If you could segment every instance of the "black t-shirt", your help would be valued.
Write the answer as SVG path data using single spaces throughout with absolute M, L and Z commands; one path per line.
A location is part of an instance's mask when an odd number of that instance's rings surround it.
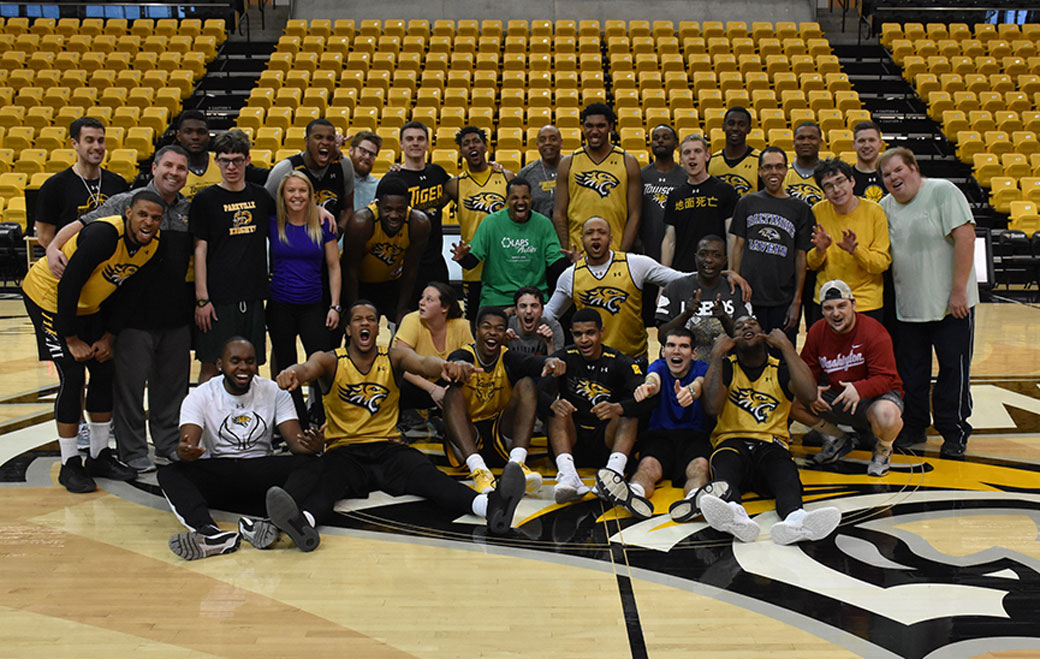
M 880 199 L 887 194 L 882 182 L 881 176 L 879 172 L 862 172 L 853 166 L 854 192 L 855 195 L 876 202 L 880 202 Z
M 217 185 L 203 189 L 193 199 L 189 213 L 189 224 L 192 237 L 207 241 L 207 288 L 211 301 L 222 303 L 265 299 L 268 293 L 267 250 L 266 244 L 270 219 L 274 212 L 273 202 L 263 187 L 247 182 L 243 191 L 234 192 Z
M 438 200 L 444 195 L 444 186 L 451 178 L 441 166 L 429 162 L 422 171 L 403 169 L 389 173 L 384 177 L 399 177 L 406 183 L 411 195 L 409 203 L 413 208 L 425 212 L 430 219 L 431 229 L 421 261 L 425 263 L 442 259 L 442 206 L 438 205 Z
M 708 235 L 716 235 L 725 239 L 725 220 L 733 216 L 734 208 L 739 196 L 732 186 L 713 176 L 709 176 L 705 181 L 695 185 L 684 182 L 669 193 L 664 212 L 664 224 L 675 227 L 676 238 L 672 268 L 680 271 L 691 272 L 696 270 L 695 257 L 699 240 Z
M 128 190 L 128 184 L 123 178 L 112 172 L 102 169 L 100 179 L 81 179 L 71 167 L 53 175 L 40 187 L 35 210 L 35 222 L 53 225 L 58 230 L 83 215 L 99 207 L 110 197 Z
M 772 307 L 790 303 L 794 297 L 796 257 L 796 250 L 808 251 L 811 246 L 811 231 L 816 222 L 811 209 L 804 201 L 795 197 L 777 198 L 764 191 L 743 196 L 736 204 L 729 233 L 745 238 L 745 242 L 740 267 L 741 273 L 752 288 L 752 304 Z
M 637 363 L 629 357 L 608 346 L 603 346 L 601 355 L 597 360 L 590 362 L 583 357 L 576 346 L 572 345 L 559 350 L 553 356 L 566 362 L 566 375 L 552 379 L 541 390 L 555 397 L 554 387 L 558 387 L 559 396 L 572 404 L 578 410 L 573 414 L 575 423 L 589 427 L 604 425 L 590 410 L 601 402 L 621 403 L 625 416 L 638 416 L 645 410 L 643 405 L 635 402 L 633 392 L 644 380 L 644 373 Z

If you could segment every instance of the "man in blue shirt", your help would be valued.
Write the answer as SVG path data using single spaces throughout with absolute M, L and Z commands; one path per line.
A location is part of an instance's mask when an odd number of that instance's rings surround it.
M 380 179 L 371 173 L 374 162 L 382 146 L 382 137 L 372 131 L 360 131 L 353 136 L 348 153 L 354 169 L 354 212 L 359 211 L 367 206 L 374 200 L 378 183 Z

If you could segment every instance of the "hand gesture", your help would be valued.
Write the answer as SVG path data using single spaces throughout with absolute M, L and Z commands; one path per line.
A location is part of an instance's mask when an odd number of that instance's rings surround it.
M 658 381 L 651 379 L 635 388 L 633 395 L 634 398 L 637 402 L 641 402 L 646 399 L 655 395 L 658 393 Z
M 581 257 L 582 253 L 582 249 L 576 245 L 572 244 L 570 245 L 570 249 L 563 248 L 559 251 L 564 255 L 573 263 L 577 262 Z
M 81 362 L 86 361 L 92 358 L 94 354 L 94 346 L 88 344 L 76 337 L 66 337 L 66 344 L 75 361 Z
M 325 324 L 327 329 L 334 330 L 338 325 L 340 321 L 340 312 L 339 312 L 332 308 L 330 308 L 327 313 Z
M 736 339 L 723 332 L 716 338 L 712 348 L 712 356 L 720 357 L 729 353 L 736 346 Z
M 483 369 L 479 368 L 468 362 L 460 361 L 445 361 L 442 367 L 441 377 L 445 380 L 457 383 L 465 383 L 473 372 L 483 372 Z M 443 398 L 443 391 L 440 396 Z
M 770 346 L 782 350 L 785 346 L 793 348 L 785 332 L 779 328 L 775 328 L 767 334 L 765 336 L 766 343 Z
M 519 337 L 514 329 L 508 327 L 505 334 L 505 341 L 508 343 L 517 340 Z
M 816 415 L 820 415 L 823 413 L 832 409 L 831 405 L 825 401 L 822 395 L 824 391 L 830 389 L 829 385 L 817 386 L 818 393 L 817 398 L 810 406 L 810 408 Z
M 605 402 L 601 402 L 592 407 L 590 411 L 600 420 L 605 421 L 621 416 L 623 410 L 619 403 Z
M 686 386 L 682 386 L 678 380 L 675 380 L 674 387 L 677 402 L 683 407 L 689 407 L 693 402 L 696 397 L 691 389 L 695 385 Z
M 460 262 L 471 252 L 471 244 L 463 240 L 452 245 L 452 257 L 455 262 Z
M 577 411 L 577 408 L 567 400 L 562 398 L 557 398 L 550 406 L 551 411 L 557 416 L 568 416 Z
M 205 453 L 205 449 L 201 446 L 190 442 L 187 436 L 182 436 L 176 450 L 178 458 L 182 461 L 188 462 L 196 460 Z
M 324 451 L 325 445 L 325 441 L 324 432 L 328 424 L 326 423 L 317 428 L 311 427 L 303 430 L 299 436 L 299 443 L 304 453 L 312 455 L 319 454 Z
M 493 172 L 499 173 L 503 172 L 505 168 L 501 164 L 493 160 L 488 162 Z
M 843 409 L 850 414 L 855 414 L 860 398 L 858 391 L 852 383 L 846 382 L 838 382 L 845 388 L 834 400 L 835 405 L 841 404 Z
M 712 316 L 716 318 L 722 318 L 728 315 L 721 297 L 721 292 L 716 297 L 714 303 L 712 307 Z
M 702 297 L 702 289 L 698 288 L 691 297 L 687 303 L 687 309 L 691 315 L 698 315 L 699 313 Z
M 276 377 L 276 382 L 281 390 L 292 391 L 297 389 L 301 383 L 298 378 L 296 371 L 290 367 L 279 373 Z
M 401 171 L 402 167 L 403 166 L 399 163 L 392 163 L 388 170 L 388 173 L 393 173 Z
M 833 239 L 823 226 L 817 223 L 813 226 L 811 240 L 813 244 L 820 252 L 824 252 L 830 247 L 833 242 Z
M 856 234 L 850 229 L 842 229 L 842 240 L 836 244 L 837 246 L 850 254 L 855 254 L 858 244 Z
M 566 364 L 563 360 L 553 357 L 549 357 L 544 363 L 541 375 L 543 377 L 549 376 L 556 377 L 560 377 L 566 373 Z
M 447 391 L 447 387 L 441 386 L 435 386 L 430 392 L 430 397 L 437 406 L 439 408 L 443 409 L 443 401 Z
M 970 312 L 970 308 L 967 301 L 967 296 L 966 289 L 962 288 L 958 290 L 952 290 L 948 301 L 949 311 L 956 318 L 966 318 Z
M 742 300 L 746 303 L 750 302 L 752 294 L 752 289 L 749 283 L 739 274 L 731 270 L 730 270 L 725 273 L 731 288 L 731 293 L 735 293 L 738 286 L 742 292 Z

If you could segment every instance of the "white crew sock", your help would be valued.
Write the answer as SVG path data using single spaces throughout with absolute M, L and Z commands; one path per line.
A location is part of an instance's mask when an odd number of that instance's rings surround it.
M 71 458 L 79 456 L 77 445 L 77 437 L 73 437 L 67 438 L 58 436 L 58 441 L 61 453 L 61 463 L 64 464 Z
M 486 518 L 488 506 L 488 495 L 484 494 L 478 494 L 473 500 L 471 505 L 473 513 L 478 516 Z
M 516 447 L 511 449 L 509 455 L 509 460 L 517 463 L 522 464 L 525 462 L 528 452 L 526 448 Z
M 482 456 L 478 453 L 474 453 L 465 459 L 470 472 L 474 472 L 480 469 L 488 470 L 486 464 Z
M 90 454 L 91 458 L 97 458 L 101 451 L 108 447 L 111 425 L 111 421 L 105 422 L 89 422 L 90 434 Z
M 624 474 L 625 469 L 627 465 L 628 456 L 626 454 L 618 452 L 612 452 L 609 457 L 606 467 L 620 474 Z
M 312 527 L 316 527 L 315 519 L 312 514 L 305 510 L 301 512 L 307 521 Z
M 643 486 L 638 483 L 633 482 L 629 484 L 630 490 L 635 494 L 641 496 L 645 496 L 645 490 Z
M 556 463 L 559 475 L 566 476 L 572 476 L 580 479 L 574 464 L 573 456 L 568 453 L 561 453 L 556 458 Z

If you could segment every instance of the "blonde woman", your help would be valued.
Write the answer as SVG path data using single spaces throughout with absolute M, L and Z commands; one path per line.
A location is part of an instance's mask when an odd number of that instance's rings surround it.
M 270 297 L 266 312 L 267 327 L 271 338 L 273 362 L 280 370 L 297 363 L 296 338 L 300 338 L 307 354 L 331 349 L 331 331 L 338 327 L 340 320 L 340 294 L 342 285 L 337 237 L 320 219 L 313 187 L 307 175 L 294 170 L 285 176 L 279 186 L 276 202 L 277 212 L 270 222 Z M 301 394 L 298 390 L 293 396 L 301 422 L 308 419 Z M 323 303 L 323 263 L 327 268 L 331 304 Z

